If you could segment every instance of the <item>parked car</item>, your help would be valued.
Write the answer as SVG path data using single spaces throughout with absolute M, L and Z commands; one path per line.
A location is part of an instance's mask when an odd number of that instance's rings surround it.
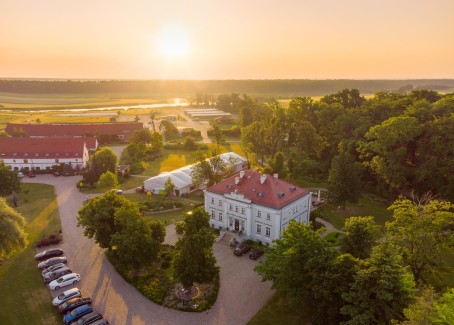
M 52 174 L 57 177 L 60 176 L 60 172 L 56 171 L 55 170 Z
M 73 298 L 63 303 L 58 306 L 58 310 L 61 314 L 65 314 L 74 309 L 83 305 L 91 305 L 92 303 L 92 299 L 88 297 L 76 297 L 78 298 Z
M 22 172 L 18 172 L 17 174 L 19 178 L 23 178 L 25 176 Z
M 43 238 L 39 241 L 36 243 L 35 247 L 41 247 L 60 243 L 62 239 L 61 240 L 61 236 L 53 234 L 48 237 Z
M 109 322 L 107 320 L 103 319 L 96 321 L 90 324 L 91 325 L 109 325 Z
M 102 319 L 102 315 L 96 312 L 92 311 L 91 313 L 86 314 L 77 320 L 72 322 L 71 325 L 84 325 L 91 324 L 96 321 Z
M 63 255 L 64 253 L 62 249 L 56 248 L 58 249 L 49 249 L 35 255 L 35 259 L 36 261 L 40 261 L 48 259 L 52 257 L 55 257 Z
M 44 261 L 39 263 L 38 266 L 39 269 L 42 270 L 56 264 L 61 263 L 67 264 L 67 260 L 66 257 L 62 256 L 58 257 L 56 257 L 50 258 Z
M 50 283 L 50 282 L 63 276 L 64 275 L 69 274 L 74 272 L 67 267 L 65 267 L 49 273 L 43 278 L 43 279 L 46 284 Z
M 248 252 L 252 249 L 252 246 L 249 244 L 242 243 L 237 247 L 235 248 L 234 253 L 235 255 L 240 256 L 241 256 Z
M 42 271 L 42 276 L 44 277 L 50 273 L 56 271 L 60 269 L 68 267 L 63 263 L 59 263 L 54 265 L 53 265 L 47 268 Z
M 67 290 L 62 293 L 53 299 L 52 304 L 55 306 L 57 306 L 70 299 L 78 297 L 81 297 L 81 291 L 77 288 L 74 288 Z
M 28 175 L 28 177 L 32 178 L 37 176 L 32 172 L 29 172 Z
M 123 190 L 119 189 L 117 189 L 112 191 L 115 191 L 116 194 L 123 194 Z
M 258 248 L 254 249 L 253 248 L 250 254 L 249 253 L 249 258 L 255 260 L 257 260 L 259 258 L 263 255 L 264 255 L 264 251 Z
M 72 273 L 61 276 L 57 279 L 50 282 L 48 287 L 52 290 L 57 290 L 61 288 L 62 287 L 77 283 L 80 279 L 80 275 L 76 273 Z
M 92 312 L 93 310 L 91 306 L 89 305 L 83 305 L 81 306 L 76 308 L 69 312 L 65 314 L 63 318 L 63 322 L 66 324 L 70 324 L 71 322 L 75 321 L 83 316 Z

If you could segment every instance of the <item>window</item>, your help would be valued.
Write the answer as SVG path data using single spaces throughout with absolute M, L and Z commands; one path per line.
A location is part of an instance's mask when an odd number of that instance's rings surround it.
M 39 153 L 35 153 L 35 157 L 39 157 Z
M 223 216 L 222 212 L 219 212 L 219 221 L 222 221 L 223 217 Z
M 218 205 L 221 206 L 222 206 L 222 200 L 219 200 Z
M 271 216 L 270 217 L 270 213 L 267 213 L 267 218 L 266 216 L 267 220 L 270 220 Z
M 45 157 L 49 157 L 50 154 L 49 153 L 45 153 Z
M 238 212 L 238 206 L 235 206 L 235 212 Z
M 259 211 L 261 210 L 257 211 L 257 217 L 261 217 L 261 211 Z
M 55 159 L 55 163 L 59 163 L 59 159 Z
M 211 218 L 214 219 L 215 219 L 215 212 L 213 211 L 211 211 Z
M 214 204 L 214 198 L 211 198 L 211 203 Z
M 232 210 L 233 208 L 231 204 L 229 206 L 229 210 Z
M 246 208 L 242 207 L 241 212 L 243 214 L 245 214 L 245 209 Z
M 257 231 L 255 231 L 259 234 L 261 234 L 261 224 L 257 224 Z
M 24 153 L 24 156 L 27 157 L 28 157 L 28 153 Z
M 270 227 L 266 227 L 265 231 L 266 230 L 265 236 L 266 235 L 268 237 L 270 237 L 270 233 L 271 231 Z

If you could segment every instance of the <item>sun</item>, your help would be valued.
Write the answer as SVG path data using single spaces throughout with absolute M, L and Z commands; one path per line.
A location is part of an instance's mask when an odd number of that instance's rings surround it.
M 188 55 L 189 49 L 189 38 L 185 30 L 177 27 L 169 27 L 162 31 L 158 38 L 158 47 L 162 55 L 163 55 L 167 58 L 182 58 Z

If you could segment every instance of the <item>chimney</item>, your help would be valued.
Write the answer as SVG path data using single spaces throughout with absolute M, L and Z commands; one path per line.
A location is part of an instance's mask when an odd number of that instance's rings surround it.
M 238 184 L 240 180 L 240 178 L 239 177 L 235 177 L 235 184 Z
M 240 171 L 240 173 L 239 177 L 242 179 L 244 177 L 245 173 L 244 171 Z
M 260 179 L 260 183 L 263 184 L 264 183 L 266 179 L 266 175 L 261 175 Z
M 276 173 L 272 175 L 274 176 L 273 177 L 277 179 L 278 179 L 278 174 Z

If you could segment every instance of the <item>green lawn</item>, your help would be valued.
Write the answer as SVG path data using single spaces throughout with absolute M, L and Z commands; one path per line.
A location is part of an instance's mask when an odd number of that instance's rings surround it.
M 1 325 L 10 324 L 61 324 L 61 316 L 52 305 L 50 292 L 43 283 L 41 275 L 37 268 L 37 264 L 34 260 L 35 251 L 34 243 L 43 236 L 59 231 L 61 228 L 57 205 L 53 186 L 41 184 L 27 184 L 22 187 L 29 190 L 28 194 L 21 192 L 18 210 L 27 219 L 28 245 L 24 250 L 15 254 L 6 264 L 0 267 L 0 321 Z
M 268 301 L 266 305 L 261 308 L 258 312 L 248 323 L 248 325 L 273 325 L 278 324 L 293 325 L 297 325 L 308 324 L 311 316 L 310 312 L 310 308 L 296 308 L 289 306 L 285 300 L 277 293 L 275 293 L 272 298 Z M 308 312 L 303 312 L 299 309 L 306 309 Z

